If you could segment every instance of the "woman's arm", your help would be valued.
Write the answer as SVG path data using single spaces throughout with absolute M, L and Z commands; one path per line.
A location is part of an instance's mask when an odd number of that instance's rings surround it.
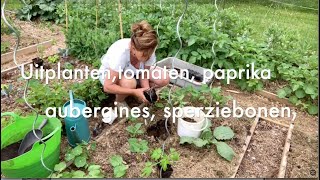
M 147 77 L 147 72 L 144 72 L 144 76 L 140 75 L 139 74 L 139 79 L 141 87 L 144 88 L 148 88 L 149 89 L 150 88 L 149 79 Z M 146 67 L 144 68 L 150 70 L 150 66 Z M 149 71 L 149 76 L 151 76 L 151 74 Z M 145 78 L 142 78 L 143 77 Z

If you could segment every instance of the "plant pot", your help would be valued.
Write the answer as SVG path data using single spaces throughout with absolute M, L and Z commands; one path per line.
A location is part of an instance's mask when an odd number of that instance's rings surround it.
M 156 102 L 158 98 L 156 92 L 154 88 L 150 88 L 150 89 L 144 91 L 144 95 L 146 98 L 150 103 L 154 103 Z
M 39 67 L 43 66 L 43 61 L 44 63 L 43 59 L 42 59 L 38 57 L 33 59 L 32 58 L 33 66 L 36 68 L 41 68 Z
M 44 146 L 45 145 L 38 141 L 33 145 L 31 150 L 19 156 L 17 156 L 7 160 L 1 161 L 1 171 L 3 175 L 7 178 L 47 178 L 51 172 L 44 167 L 41 162 L 41 156 Z M 46 126 L 42 129 L 45 137 L 41 139 L 46 142 L 46 147 L 43 156 L 43 162 L 49 169 L 53 169 L 54 167 L 59 161 L 61 138 L 61 123 L 59 119 L 55 118 L 48 118 L 48 122 Z M 24 138 L 25 134 L 32 130 L 33 121 L 35 120 L 36 116 L 21 117 L 15 114 L 10 112 L 1 113 L 1 117 L 7 115 L 14 117 L 15 122 L 4 128 L 1 132 L 1 150 L 20 141 Z M 39 126 L 46 116 L 39 116 L 35 125 L 35 128 Z
M 205 129 L 208 124 L 208 120 L 205 116 L 205 113 L 201 110 L 197 108 L 188 106 L 189 107 L 183 107 L 182 110 L 182 117 L 179 117 L 178 120 L 178 124 L 177 128 L 178 134 L 180 137 L 184 136 L 198 138 L 203 130 Z M 196 122 L 189 122 L 184 120 L 183 118 L 191 118 Z M 199 117 L 198 115 L 199 113 Z
M 168 178 L 172 175 L 173 171 L 173 169 L 171 165 L 169 164 L 168 164 L 167 169 L 168 170 L 164 171 L 159 164 L 157 164 L 157 166 L 159 170 L 159 177 L 162 178 Z

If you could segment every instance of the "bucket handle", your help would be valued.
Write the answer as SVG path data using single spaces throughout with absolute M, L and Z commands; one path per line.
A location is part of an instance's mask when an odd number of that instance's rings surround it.
M 74 101 L 73 94 L 72 90 L 69 90 L 70 102 L 70 107 L 74 107 L 73 106 Z
M 43 141 L 44 141 L 48 139 L 56 133 L 60 128 L 58 127 L 56 127 L 54 131 L 53 131 L 45 137 L 40 140 Z
M 205 117 L 206 125 L 199 130 L 193 129 L 195 128 L 190 129 L 187 127 L 183 125 L 185 124 L 180 124 L 187 129 L 194 131 L 196 131 L 200 132 L 207 128 L 208 124 L 209 124 L 208 121 L 209 121 L 207 117 L 206 119 Z
M 20 117 L 18 115 L 13 112 L 3 112 L 5 113 L 1 113 L 1 117 L 4 116 L 10 116 L 14 118 L 14 120 L 16 120 Z

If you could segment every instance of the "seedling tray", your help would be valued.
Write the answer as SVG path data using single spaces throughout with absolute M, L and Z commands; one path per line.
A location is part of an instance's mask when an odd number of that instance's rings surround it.
M 213 73 L 210 69 L 206 69 L 202 67 L 195 65 L 179 59 L 172 57 L 168 57 L 158 62 L 157 65 L 158 67 L 162 68 L 166 67 L 167 70 L 170 70 L 172 67 L 178 70 L 185 69 L 189 70 L 189 77 L 195 76 L 193 81 L 187 78 L 181 78 L 180 76 L 176 79 L 170 79 L 170 83 L 175 84 L 181 87 L 186 87 L 191 85 L 192 86 L 197 89 L 201 87 L 204 83 L 208 85 L 212 82 L 214 78 L 212 76 L 211 78 L 206 80 L 207 81 L 203 81 L 204 73 L 207 72 L 207 77 L 210 77 L 210 71 L 213 75 Z

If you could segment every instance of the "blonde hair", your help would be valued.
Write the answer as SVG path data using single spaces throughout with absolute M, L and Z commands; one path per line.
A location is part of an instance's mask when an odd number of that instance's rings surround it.
M 131 37 L 131 42 L 134 47 L 139 51 L 142 51 L 144 56 L 151 56 L 155 49 L 158 44 L 158 40 L 156 31 L 152 28 L 152 27 L 147 21 L 143 20 L 143 21 L 136 23 L 132 24 L 131 29 L 132 34 Z

